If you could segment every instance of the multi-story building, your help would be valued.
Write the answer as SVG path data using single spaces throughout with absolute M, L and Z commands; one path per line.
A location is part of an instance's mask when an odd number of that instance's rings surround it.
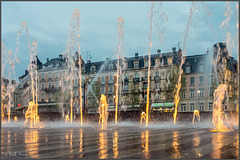
M 217 76 L 215 68 L 209 60 L 213 59 L 213 55 L 208 52 L 205 54 L 183 57 L 184 62 L 181 82 L 180 99 L 178 110 L 180 112 L 192 112 L 196 110 L 207 112 L 212 111 L 213 97 L 213 92 L 220 80 Z M 73 107 L 76 115 L 79 111 L 79 93 L 80 91 L 78 74 L 72 77 L 73 83 L 69 90 L 64 90 L 63 87 L 71 85 L 68 79 L 68 70 L 65 58 L 61 54 L 58 58 L 50 59 L 43 65 L 39 60 L 38 77 L 38 94 L 39 112 L 50 112 L 55 111 L 68 113 L 70 105 L 70 94 L 73 90 Z M 181 49 L 178 50 L 174 47 L 171 52 L 161 54 L 161 50 L 157 50 L 157 54 L 151 54 L 150 85 L 150 103 L 152 112 L 172 112 L 174 109 L 174 101 L 175 87 L 177 83 L 179 74 L 179 68 L 182 53 Z M 115 107 L 116 89 L 118 60 L 107 58 L 106 61 L 96 62 L 87 61 L 85 64 L 82 59 L 82 94 L 84 112 L 93 113 L 97 113 L 99 104 L 100 94 L 105 94 L 109 105 L 109 111 L 114 111 Z M 120 67 L 119 86 L 119 96 L 118 100 L 119 110 L 128 111 L 144 111 L 146 104 L 148 65 L 148 56 L 140 56 L 136 52 L 134 57 L 127 58 L 125 57 L 119 60 Z M 237 78 L 237 61 L 227 54 L 224 54 L 227 68 L 231 73 L 230 94 L 230 102 L 226 110 L 236 110 Z M 30 81 L 30 77 L 27 71 L 25 75 L 19 78 L 19 90 L 20 104 L 23 105 L 17 108 L 26 107 L 29 101 L 31 92 L 27 92 L 25 88 L 29 87 Z M 224 50 L 222 43 L 220 43 L 220 50 Z M 78 67 L 76 64 L 75 71 L 78 73 Z M 75 56 L 79 54 L 77 52 Z
M 17 103 L 17 99 L 15 94 L 14 89 L 17 85 L 16 81 L 14 80 L 10 80 L 3 77 L 1 79 L 1 116 L 2 120 L 5 116 L 6 119 L 6 115 L 8 115 L 9 110 L 12 114 L 14 110 L 12 109 L 16 106 L 13 106 Z

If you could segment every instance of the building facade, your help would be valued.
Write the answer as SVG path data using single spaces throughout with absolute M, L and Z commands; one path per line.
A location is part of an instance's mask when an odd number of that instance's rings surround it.
M 86 113 L 98 113 L 100 95 L 105 93 L 109 107 L 109 111 L 114 111 L 116 103 L 117 66 L 120 72 L 119 77 L 119 95 L 118 102 L 119 110 L 124 111 L 145 111 L 146 102 L 148 65 L 148 56 L 140 56 L 135 52 L 135 56 L 130 58 L 122 57 L 119 61 L 118 67 L 118 59 L 113 59 L 107 58 L 106 61 L 96 62 L 91 62 L 89 59 L 86 63 L 82 60 L 81 66 L 82 78 L 82 87 L 79 86 L 78 63 L 74 64 L 76 74 L 70 79 L 68 78 L 69 74 L 66 59 L 61 55 L 57 58 L 52 59 L 43 64 L 38 59 L 38 96 L 39 112 L 61 112 L 65 114 L 69 114 L 71 94 L 72 93 L 74 113 L 79 115 L 80 89 L 82 89 L 83 108 Z M 180 92 L 180 100 L 178 108 L 178 112 L 192 112 L 195 110 L 202 112 L 212 112 L 213 94 L 218 85 L 222 83 L 221 77 L 217 68 L 222 67 L 224 71 L 228 70 L 230 72 L 229 85 L 229 105 L 224 109 L 229 110 L 236 110 L 237 102 L 238 86 L 237 61 L 227 54 L 226 45 L 223 43 L 214 44 L 214 50 L 213 54 L 208 52 L 200 55 L 188 56 L 183 57 L 184 63 L 182 67 L 183 72 L 181 82 L 182 86 Z M 176 50 L 175 46 L 170 53 L 162 53 L 159 49 L 155 54 L 151 54 L 150 85 L 150 103 L 152 112 L 173 112 L 174 108 L 174 95 L 176 90 L 176 86 L 179 74 L 179 66 L 181 61 L 182 53 L 181 49 Z M 27 70 L 25 74 L 19 78 L 19 84 L 17 90 L 19 94 L 18 100 L 20 105 L 15 109 L 22 109 L 27 107 L 28 103 L 31 99 L 29 87 L 31 82 Z M 216 52 L 221 55 L 221 60 L 216 63 L 217 67 L 210 61 L 216 57 Z M 74 63 L 77 59 L 78 54 L 76 51 Z M 67 89 L 63 89 L 70 85 Z

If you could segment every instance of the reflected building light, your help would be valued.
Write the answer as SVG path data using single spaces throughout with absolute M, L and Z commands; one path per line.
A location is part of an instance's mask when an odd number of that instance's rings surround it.
M 198 148 L 196 148 L 200 145 L 200 138 L 198 134 L 199 133 L 195 133 L 193 139 L 193 146 L 195 147 L 197 147 L 193 149 L 200 158 L 203 154 L 201 153 L 202 151 L 202 149 Z
M 220 150 L 223 146 L 223 141 L 222 143 L 223 135 L 222 133 L 214 133 L 216 134 L 212 134 L 212 147 L 213 145 L 212 151 L 213 149 L 212 154 L 212 158 L 215 159 L 221 159 L 221 150 Z
M 38 130 L 25 130 L 25 144 L 26 152 L 29 156 L 30 155 L 31 158 L 37 158 L 39 157 L 38 153 L 39 145 L 38 140 L 39 142 L 39 137 Z
M 84 130 L 80 129 L 80 136 L 79 143 L 80 141 L 79 148 L 79 152 L 81 153 L 79 157 L 80 158 L 84 157 L 83 156 L 82 151 L 83 153 L 83 131 Z
M 144 132 L 142 132 L 142 137 L 141 135 L 142 143 L 142 154 L 144 155 L 145 159 L 150 159 L 149 148 L 149 131 L 147 130 Z
M 107 133 L 105 132 L 101 132 L 103 133 L 99 133 L 99 151 L 98 156 L 99 154 L 99 159 L 107 159 L 108 158 L 107 149 Z
M 115 158 L 117 158 L 119 153 L 118 152 L 118 133 L 116 130 L 113 134 L 113 158 L 117 159 Z
M 172 145 L 174 150 L 173 157 L 172 158 L 176 159 L 180 159 L 181 157 L 179 148 L 178 137 L 179 139 L 178 131 L 174 131 L 173 134 L 173 144 Z

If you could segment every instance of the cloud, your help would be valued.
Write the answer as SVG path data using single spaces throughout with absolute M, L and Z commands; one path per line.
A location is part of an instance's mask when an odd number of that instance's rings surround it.
M 87 51 L 93 57 L 92 61 L 104 60 L 108 57 L 114 58 L 117 41 L 117 20 L 120 15 L 124 20 L 124 52 L 127 57 L 133 56 L 137 52 L 141 55 L 146 54 L 149 43 L 148 35 L 149 37 L 150 22 L 147 16 L 150 10 L 151 2 L 2 2 L 2 21 L 1 25 L 2 29 L 2 40 L 8 49 L 15 50 L 16 44 L 16 37 L 20 24 L 25 20 L 29 29 L 30 41 L 36 40 L 38 44 L 38 56 L 42 62 L 46 62 L 46 58 L 55 58 L 66 49 L 70 21 L 72 14 L 75 9 L 79 9 L 80 15 L 80 37 L 81 51 L 84 58 Z M 205 53 L 207 48 L 220 41 L 226 41 L 226 30 L 221 30 L 219 26 L 226 17 L 224 17 L 225 7 L 224 9 L 225 2 L 204 2 L 212 12 L 212 16 L 206 16 L 207 13 L 202 2 L 198 2 L 200 7 L 193 18 L 193 22 L 189 31 L 189 36 L 187 40 L 187 55 L 200 54 Z M 189 10 L 192 5 L 192 2 L 163 2 L 161 8 L 157 4 L 155 9 L 163 9 L 167 16 L 168 20 L 160 24 L 160 29 L 164 31 L 162 37 L 164 41 L 161 43 L 158 36 L 158 31 L 156 26 L 153 27 L 152 44 L 151 52 L 155 54 L 157 49 L 161 49 L 164 52 L 168 52 L 180 42 L 180 47 L 183 48 L 183 38 L 185 34 L 184 30 L 187 24 L 189 16 Z M 21 37 L 19 57 L 21 61 L 21 65 L 16 65 L 16 71 L 17 77 L 21 76 L 29 63 L 29 57 L 25 31 Z M 236 35 L 236 23 L 235 2 L 230 2 L 233 13 L 228 25 L 228 30 L 232 35 Z M 233 57 L 237 58 L 236 46 L 233 50 Z M 213 30 L 209 29 L 210 25 L 213 25 Z M 207 18 L 208 24 L 204 19 Z

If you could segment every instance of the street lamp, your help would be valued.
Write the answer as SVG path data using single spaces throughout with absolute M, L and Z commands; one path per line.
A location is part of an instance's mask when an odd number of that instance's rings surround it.
M 47 104 L 47 109 L 46 109 L 48 112 L 48 100 L 46 100 Z
M 199 105 L 199 100 L 200 94 L 200 90 L 197 91 L 198 95 L 198 110 L 200 110 Z
M 115 103 L 115 98 L 116 96 L 114 94 L 113 99 L 114 97 L 114 101 Z M 116 108 L 114 106 L 114 112 Z M 113 104 L 115 104 L 114 102 Z

